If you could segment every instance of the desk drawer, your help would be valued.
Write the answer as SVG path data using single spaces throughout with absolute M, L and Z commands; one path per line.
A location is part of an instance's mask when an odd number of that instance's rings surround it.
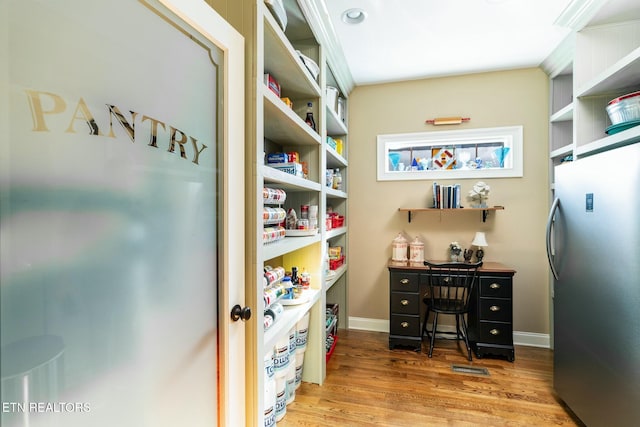
M 413 336 L 420 336 L 420 316 L 400 315 L 396 315 L 392 314 L 390 317 L 390 335 Z
M 512 323 L 492 322 L 488 322 L 480 321 L 480 331 L 479 342 L 497 344 L 512 345 Z
M 391 292 L 391 313 L 406 314 L 419 315 L 420 311 L 420 301 L 419 294 L 413 293 Z
M 391 291 L 404 292 L 412 292 L 419 293 L 419 273 L 393 272 L 390 275 L 390 285 Z
M 512 277 L 480 277 L 480 286 L 479 288 L 481 297 L 511 298 L 512 294 Z
M 512 303 L 510 299 L 486 298 L 480 298 L 480 319 L 488 321 L 511 322 L 512 320 Z

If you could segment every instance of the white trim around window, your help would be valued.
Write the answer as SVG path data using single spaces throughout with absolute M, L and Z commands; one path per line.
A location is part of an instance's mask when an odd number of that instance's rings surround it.
M 377 179 L 381 181 L 402 180 L 422 180 L 445 179 L 523 177 L 523 126 L 518 126 L 486 128 L 460 130 L 377 135 Z

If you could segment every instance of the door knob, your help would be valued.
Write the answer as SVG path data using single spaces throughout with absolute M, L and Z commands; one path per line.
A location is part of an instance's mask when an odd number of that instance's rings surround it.
M 232 308 L 231 313 L 231 319 L 234 321 L 243 320 L 241 321 L 246 321 L 250 319 L 251 317 L 251 310 L 248 306 L 243 308 L 239 305 L 237 304 Z

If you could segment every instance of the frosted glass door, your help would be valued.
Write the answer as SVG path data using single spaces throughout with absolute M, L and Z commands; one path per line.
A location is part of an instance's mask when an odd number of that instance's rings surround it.
M 2 426 L 211 426 L 216 424 L 217 380 L 218 193 L 223 56 L 213 44 L 190 33 L 189 28 L 154 1 L 8 0 L 0 5 L 1 131 L 0 265 Z

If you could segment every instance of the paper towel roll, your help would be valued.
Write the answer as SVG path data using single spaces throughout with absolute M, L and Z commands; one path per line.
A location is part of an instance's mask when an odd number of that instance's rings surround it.
M 290 361 L 290 356 L 289 347 L 290 341 L 289 336 L 290 335 L 286 334 L 276 342 L 274 353 L 274 368 L 276 377 L 280 377 L 286 375 L 286 370 L 289 365 Z
M 297 351 L 304 350 L 306 349 L 308 336 L 309 315 L 308 311 L 298 323 L 297 321 L 296 328 L 296 347 Z
M 276 392 L 275 413 L 275 417 L 276 421 L 280 421 L 286 414 L 287 399 L 286 390 L 286 377 L 276 378 Z
M 265 387 L 264 391 L 265 395 L 264 397 L 265 401 L 264 414 L 264 427 L 275 427 L 276 423 L 276 386 L 274 378 L 268 379 L 268 381 L 265 377 Z
M 287 404 L 292 403 L 295 399 L 296 381 L 296 368 L 295 363 L 290 363 L 289 369 L 288 367 L 285 379 L 286 377 Z

